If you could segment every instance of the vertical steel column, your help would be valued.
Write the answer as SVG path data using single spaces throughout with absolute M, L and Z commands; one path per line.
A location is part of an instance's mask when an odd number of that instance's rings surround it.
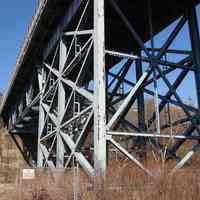
M 138 106 L 138 124 L 139 128 L 143 131 L 145 131 L 145 110 L 144 97 L 144 93 L 142 88 L 141 90 L 138 94 L 138 100 L 137 98 L 138 103 L 137 108 Z M 136 80 L 139 81 L 143 73 L 142 66 L 142 61 L 138 59 L 136 61 Z M 140 55 L 141 57 L 141 52 Z
M 38 141 L 37 158 L 37 167 L 43 167 L 43 154 L 41 149 L 40 142 L 41 136 L 45 121 L 45 116 L 44 111 L 42 107 L 42 100 L 43 94 L 42 96 L 43 91 L 44 75 L 44 69 L 42 68 L 43 69 L 38 69 L 38 75 L 39 89 L 40 95 L 39 112 L 38 129 Z
M 145 109 L 144 96 L 144 92 L 142 88 L 141 90 L 138 94 L 137 102 L 138 114 L 138 126 L 141 131 L 145 131 L 146 130 L 145 119 Z M 139 81 L 143 73 L 142 65 L 142 61 L 139 59 L 137 59 L 136 62 L 136 80 Z M 138 145 L 141 150 L 141 147 L 144 151 L 145 145 L 145 138 L 139 137 L 137 140 Z M 139 56 L 141 57 L 141 51 Z
M 100 176 L 105 176 L 106 164 L 106 83 L 105 60 L 105 30 L 104 7 L 104 0 L 94 0 L 94 158 L 95 176 L 99 177 Z
M 58 100 L 58 113 L 57 130 L 57 138 L 56 159 L 56 167 L 59 168 L 63 168 L 64 166 L 64 146 L 61 135 L 60 134 L 60 128 L 62 121 L 62 116 L 64 115 L 65 107 L 65 91 L 61 79 L 62 81 L 62 75 L 65 64 L 66 58 L 66 54 L 67 52 L 66 47 L 61 39 L 60 43 L 60 47 L 59 62 L 59 77 Z
M 158 134 L 160 134 L 160 117 L 159 108 L 158 91 L 157 75 L 156 70 L 156 64 L 152 59 L 151 64 L 153 68 L 153 75 L 154 91 L 154 101 L 156 117 L 155 127 L 157 131 Z M 154 46 L 155 46 L 154 35 L 153 23 L 152 14 L 152 1 L 150 0 L 148 0 L 148 12 L 149 24 L 150 34 L 150 38 L 152 53 L 151 55 L 153 59 L 155 57 Z
M 195 77 L 196 81 L 197 95 L 198 104 L 198 108 L 200 108 L 200 41 L 199 32 L 198 23 L 197 19 L 196 10 L 194 6 L 193 5 L 190 9 L 189 7 L 188 17 L 189 27 L 191 43 L 192 49 L 193 61 L 196 67 Z

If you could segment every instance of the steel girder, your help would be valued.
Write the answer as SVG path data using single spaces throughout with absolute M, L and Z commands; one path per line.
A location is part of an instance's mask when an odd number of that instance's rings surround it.
M 157 144 L 160 137 L 169 140 L 173 139 L 177 141 L 167 152 L 168 157 L 174 156 L 181 145 L 189 139 L 198 142 L 181 160 L 174 168 L 173 172 L 183 166 L 199 148 L 199 113 L 200 105 L 197 107 L 184 103 L 177 90 L 189 73 L 194 73 L 197 89 L 197 96 L 199 105 L 199 88 L 200 48 L 199 35 L 195 7 L 186 8 L 184 15 L 180 17 L 175 27 L 166 39 L 162 47 L 156 48 L 154 42 L 152 11 L 149 3 L 149 23 L 151 47 L 147 48 L 140 35 L 130 21 L 130 16 L 126 16 L 117 1 L 109 0 L 108 5 L 102 0 L 87 0 L 85 1 L 72 1 L 77 7 L 69 12 L 70 18 L 65 29 L 58 28 L 49 43 L 48 48 L 44 50 L 43 59 L 34 72 L 34 76 L 27 85 L 23 95 L 19 97 L 9 117 L 9 129 L 12 134 L 22 134 L 22 140 L 26 141 L 23 131 L 37 139 L 37 148 L 28 144 L 27 152 L 31 152 L 31 159 L 37 162 L 37 167 L 65 168 L 71 166 L 74 158 L 90 176 L 105 176 L 109 143 L 114 146 L 134 163 L 148 174 L 152 176 L 151 172 L 143 166 L 142 162 L 135 157 L 135 153 L 125 148 L 123 143 L 120 143 L 117 137 L 124 137 L 124 141 L 136 138 L 139 148 L 143 148 L 149 138 Z M 124 28 L 130 33 L 136 45 L 130 53 L 120 52 L 116 49 L 107 49 L 109 42 L 105 26 L 108 19 L 105 7 L 115 12 L 119 20 L 124 24 Z M 170 49 L 171 45 L 177 37 L 188 21 L 189 26 L 192 50 L 180 50 Z M 169 103 L 183 110 L 185 117 L 169 124 L 160 123 L 160 114 Z M 162 134 L 162 128 L 188 122 L 189 128 L 181 135 Z M 145 94 L 154 96 L 156 104 L 154 112 L 146 120 Z M 182 60 L 176 61 L 164 59 L 165 55 L 171 53 L 185 56 Z M 158 87 L 161 81 L 167 86 L 163 94 L 159 93 Z M 180 72 L 174 82 L 167 77 L 173 74 L 178 68 Z M 156 145 L 160 153 L 163 153 L 162 145 Z M 87 153 L 86 148 L 95 150 L 90 152 L 91 156 Z M 137 110 L 133 108 L 137 101 Z M 131 111 L 132 117 L 127 116 Z M 150 86 L 154 82 L 154 89 Z M 137 116 L 136 122 L 132 119 Z M 196 131 L 198 135 L 192 135 Z M 132 68 L 136 68 L 135 73 Z M 35 155 L 37 151 L 37 159 Z
M 30 80 L 24 87 L 24 92 L 16 97 L 16 102 L 12 106 L 11 112 L 9 114 L 8 129 L 15 143 L 25 160 L 29 165 L 34 166 L 36 165 L 37 155 L 37 134 L 38 120 L 39 100 L 40 98 L 39 87 L 37 79 L 37 65 L 34 74 Z M 19 140 L 16 139 L 16 135 L 20 136 L 21 141 L 19 144 Z

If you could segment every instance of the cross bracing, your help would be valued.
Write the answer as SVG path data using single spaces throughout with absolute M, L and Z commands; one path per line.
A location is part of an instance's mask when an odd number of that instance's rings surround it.
M 25 43 L 17 63 L 17 69 L 3 103 L 2 114 L 14 141 L 17 142 L 14 136 L 18 135 L 22 138 L 23 147 L 17 144 L 25 159 L 30 165 L 40 167 L 63 168 L 70 167 L 75 158 L 86 173 L 92 176 L 98 176 L 105 175 L 108 158 L 107 153 L 112 145 L 149 175 L 153 176 L 150 170 L 143 165 L 142 161 L 135 156 L 134 148 L 128 149 L 124 143 L 131 141 L 133 146 L 146 150 L 145 146 L 150 142 L 160 155 L 166 152 L 166 158 L 178 159 L 177 163 L 172 170 L 172 174 L 184 165 L 199 149 L 200 130 L 199 126 L 200 90 L 199 86 L 200 78 L 200 46 L 198 25 L 195 7 L 200 1 L 172 1 L 158 2 L 150 1 L 131 1 L 126 0 L 122 2 L 118 0 L 74 0 L 68 1 L 61 0 L 57 1 L 41 1 L 40 5 L 28 35 L 29 39 Z M 196 93 L 193 98 L 196 98 L 197 106 L 191 105 L 184 101 L 178 90 L 184 84 L 184 80 L 192 74 Z M 189 32 L 188 41 L 192 49 L 176 49 L 171 47 L 187 25 Z M 161 119 L 161 115 L 170 105 L 184 113 L 184 117 L 173 121 L 169 115 L 165 124 Z M 163 44 L 158 47 L 155 42 L 156 35 L 173 22 L 175 24 L 170 33 L 165 36 Z M 194 145 L 182 158 L 177 153 L 180 147 L 187 141 L 193 141 Z M 173 134 L 168 132 L 163 133 L 164 129 L 171 128 L 181 124 L 187 124 L 187 128 L 179 133 Z M 151 96 L 154 103 L 153 111 L 149 114 L 145 105 L 147 96 Z M 168 141 L 175 140 L 166 150 L 160 139 Z M 88 156 L 85 149 L 90 147 L 92 156 Z M 176 59 L 168 59 L 169 54 L 177 55 Z M 161 91 L 158 87 L 162 84 L 166 86 Z M 51 21 L 47 20 L 51 16 Z

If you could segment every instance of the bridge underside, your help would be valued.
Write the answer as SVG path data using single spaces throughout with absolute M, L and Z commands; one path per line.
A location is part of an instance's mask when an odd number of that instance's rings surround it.
M 74 158 L 89 175 L 102 175 L 106 172 L 107 151 L 113 146 L 144 171 L 151 175 L 151 171 L 147 170 L 136 156 L 136 149 L 144 153 L 146 144 L 150 142 L 159 155 L 165 154 L 166 158 L 175 158 L 179 157 L 178 162 L 173 171 L 183 166 L 199 148 L 200 132 L 199 126 L 200 102 L 200 46 L 198 25 L 195 7 L 199 1 L 180 1 L 176 0 L 156 1 L 133 1 L 107 0 L 104 5 L 104 0 L 72 0 L 67 3 L 60 1 L 49 1 L 42 7 L 35 21 L 35 25 L 26 50 L 19 61 L 18 68 L 4 102 L 2 110 L 3 117 L 14 140 L 16 135 L 20 135 L 24 147 L 19 147 L 26 160 L 29 164 L 41 167 L 63 168 L 71 166 Z M 180 95 L 180 90 L 185 90 L 185 81 L 189 78 L 194 84 L 195 95 L 191 98 L 197 102 L 197 106 L 186 103 L 184 98 Z M 186 27 L 188 27 L 188 36 L 183 43 L 189 42 L 188 49 L 176 49 L 174 44 Z M 193 147 L 187 151 L 181 158 L 177 153 L 180 147 L 188 141 L 193 141 Z M 172 120 L 170 116 L 170 107 L 175 108 L 183 113 L 181 119 Z M 169 33 L 162 36 L 162 43 L 157 41 L 157 34 L 171 24 Z M 172 128 L 183 124 L 187 127 L 180 132 L 173 135 Z M 146 106 L 147 99 L 153 99 L 153 107 L 150 114 Z M 162 113 L 169 110 L 166 120 L 161 120 Z M 173 141 L 172 145 L 167 145 L 160 140 Z

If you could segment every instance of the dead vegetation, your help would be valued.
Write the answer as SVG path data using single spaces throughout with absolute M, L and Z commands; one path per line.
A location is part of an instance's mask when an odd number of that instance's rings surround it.
M 90 179 L 82 172 L 80 172 L 80 183 L 76 190 L 79 191 L 79 199 L 82 200 L 147 200 L 151 199 L 156 200 L 198 200 L 200 191 L 200 179 L 199 174 L 200 170 L 196 166 L 200 164 L 200 160 L 197 158 L 192 160 L 191 164 L 187 166 L 171 177 L 168 173 L 171 167 L 170 164 L 157 163 L 149 161 L 148 165 L 154 175 L 154 178 L 149 177 L 142 171 L 133 165 L 128 161 L 122 161 L 110 163 L 106 180 L 101 188 L 103 189 L 95 190 Z M 64 172 L 51 172 L 48 170 L 38 170 L 37 173 L 36 179 L 32 181 L 22 181 L 21 186 L 19 183 L 15 194 L 17 198 L 21 200 L 74 200 L 74 190 L 73 169 Z M 11 194 L 7 194 L 7 199 L 10 199 Z
M 22 180 L 19 171 L 20 165 L 13 167 L 13 160 L 19 161 L 22 159 L 16 155 L 13 157 L 15 150 L 14 144 L 10 143 L 10 138 L 5 138 L 5 133 L 4 136 L 0 135 L 0 139 L 1 143 L 0 147 L 0 157 L 3 163 L 0 168 L 0 182 L 5 184 L 0 184 L 0 200 L 8 200 L 12 199 L 21 200 L 74 200 L 77 194 L 79 200 L 161 200 L 198 200 L 200 192 L 200 179 L 199 175 L 200 171 L 199 167 L 200 163 L 200 158 L 197 153 L 188 164 L 182 169 L 172 176 L 168 174 L 176 163 L 176 161 L 171 161 L 167 162 L 153 154 L 152 149 L 148 149 L 147 159 L 144 161 L 144 165 L 151 171 L 155 178 L 150 177 L 128 160 L 126 160 L 119 154 L 117 159 L 111 160 L 108 164 L 108 169 L 106 177 L 106 180 L 100 190 L 95 190 L 93 186 L 93 181 L 88 178 L 80 168 L 79 183 L 75 185 L 75 178 L 73 175 L 73 169 L 70 169 L 64 172 L 63 171 L 37 170 L 35 179 L 31 181 Z M 183 112 L 172 106 L 170 109 L 172 121 L 185 117 L 184 116 Z M 187 122 L 185 125 L 169 127 L 164 130 L 165 133 L 169 133 L 171 127 L 174 134 L 178 134 L 183 132 L 187 126 Z M 180 148 L 179 153 L 181 156 L 192 146 L 192 142 L 188 142 Z M 147 114 L 152 113 L 153 107 L 152 102 L 148 102 L 146 105 L 148 110 Z M 164 113 L 161 113 L 161 121 L 167 120 Z M 175 141 L 171 141 L 168 145 L 172 145 Z M 1 182 L 1 174 L 5 175 Z M 9 145 L 10 147 L 10 151 L 6 150 Z M 5 129 L 0 130 L 6 133 Z M 137 124 L 137 120 L 135 116 L 135 121 Z

